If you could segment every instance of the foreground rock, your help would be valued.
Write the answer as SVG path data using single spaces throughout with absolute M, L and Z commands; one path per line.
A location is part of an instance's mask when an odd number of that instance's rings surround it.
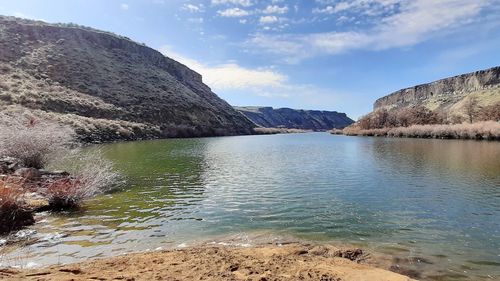
M 314 246 L 299 244 L 293 244 L 284 246 L 268 246 L 244 248 L 220 247 L 201 247 L 170 251 L 133 254 L 75 264 L 49 267 L 41 269 L 20 271 L 9 269 L 0 270 L 0 278 L 7 280 L 326 280 L 345 281 L 349 280 L 394 281 L 413 280 L 408 277 L 389 271 L 368 266 L 361 263 L 365 257 L 360 249 L 342 250 L 327 246 Z

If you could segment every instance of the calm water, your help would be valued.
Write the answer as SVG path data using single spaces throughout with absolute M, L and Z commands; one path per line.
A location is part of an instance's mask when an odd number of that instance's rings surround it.
M 179 247 L 230 234 L 242 243 L 253 244 L 252 235 L 265 233 L 270 239 L 291 236 L 320 242 L 337 241 L 363 246 L 375 252 L 389 254 L 396 257 L 392 262 L 408 269 L 422 272 L 421 279 L 439 280 L 500 279 L 500 143 L 471 141 L 399 139 L 334 136 L 325 133 L 149 141 L 112 144 L 103 146 L 107 156 L 128 179 L 127 186 L 121 191 L 99 197 L 89 202 L 82 213 L 69 215 L 49 215 L 36 227 L 38 241 L 7 256 L 27 265 L 67 262 L 148 249 Z M 4 258 L 4 264 L 14 262 Z

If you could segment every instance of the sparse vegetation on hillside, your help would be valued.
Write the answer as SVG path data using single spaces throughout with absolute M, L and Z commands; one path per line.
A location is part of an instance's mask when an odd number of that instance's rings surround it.
M 164 56 L 159 52 L 120 36 L 72 24 L 50 24 L 42 22 L 0 16 L 0 28 L 2 32 L 0 39 L 0 66 L 0 111 L 16 106 L 46 115 L 73 127 L 81 140 L 88 142 L 147 139 L 170 137 L 189 137 L 245 134 L 252 133 L 253 124 L 210 90 L 202 81 L 200 75 L 181 64 Z
M 482 107 L 478 113 L 478 120 L 480 120 L 484 121 L 489 120 L 500 121 L 500 103 L 496 103 L 491 105 Z

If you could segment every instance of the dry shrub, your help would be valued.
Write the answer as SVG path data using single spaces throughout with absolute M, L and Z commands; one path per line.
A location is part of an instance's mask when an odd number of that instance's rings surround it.
M 116 186 L 120 179 L 120 175 L 114 171 L 111 162 L 103 158 L 101 150 L 87 151 L 83 152 L 79 150 L 74 150 L 58 161 L 58 163 L 53 163 L 54 167 L 61 166 L 73 176 L 46 183 L 46 197 L 48 198 L 50 206 L 55 209 L 65 209 L 79 207 L 83 201 L 92 197 L 100 193 L 105 192 Z
M 20 115 L 12 116 L 4 114 L 0 114 L 0 151 L 0 155 L 13 157 L 21 160 L 26 167 L 42 168 L 53 158 L 67 151 L 74 143 L 74 130 L 69 127 L 53 122 L 46 120 L 39 120 L 32 116 Z
M 343 134 L 343 130 L 334 128 L 334 129 L 331 130 L 330 133 L 336 135 L 341 135 Z
M 25 205 L 24 196 L 25 192 L 22 179 L 14 177 L 0 177 L 0 234 L 7 233 L 13 230 L 17 230 L 24 226 L 29 225 L 34 223 L 33 212 Z
M 263 134 L 261 135 L 272 134 L 281 134 L 296 133 L 300 133 L 311 132 L 311 130 L 300 129 L 290 128 L 269 128 L 261 127 L 257 127 L 253 129 L 256 134 Z
M 428 138 L 473 139 L 496 140 L 500 140 L 500 123 L 493 121 L 485 121 L 485 122 L 454 124 L 432 125 L 413 125 L 409 127 L 402 127 L 394 128 L 388 131 L 387 135 L 391 137 L 405 137 Z
M 343 132 L 345 135 L 364 136 L 381 136 L 398 137 L 421 138 L 435 138 L 458 139 L 468 139 L 491 140 L 500 140 L 500 123 L 493 121 L 483 121 L 483 122 L 455 124 L 414 125 L 407 127 L 384 128 L 378 129 L 363 129 L 357 126 L 351 126 L 344 129 Z
M 385 109 L 379 109 L 371 113 L 360 118 L 355 125 L 362 130 L 367 130 L 398 127 L 405 127 L 417 124 L 423 125 L 424 124 L 437 124 L 443 122 L 443 117 L 436 113 L 422 106 L 415 106 L 413 107 L 389 110 Z M 373 131 L 369 134 L 377 134 L 380 132 Z
M 390 128 L 369 129 L 361 129 L 360 127 L 354 126 L 350 126 L 343 129 L 343 133 L 346 135 L 353 136 L 385 136 L 390 129 Z
M 50 182 L 46 184 L 46 194 L 49 201 L 49 206 L 53 209 L 59 210 L 62 209 L 68 209 L 77 208 L 86 197 L 87 199 L 86 191 L 83 187 L 83 183 L 78 179 L 67 177 Z

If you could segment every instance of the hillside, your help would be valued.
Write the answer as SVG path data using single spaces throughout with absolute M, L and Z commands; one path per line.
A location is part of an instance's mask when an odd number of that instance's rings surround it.
M 214 93 L 203 82 L 200 74 L 148 47 L 136 43 L 127 38 L 89 28 L 68 24 L 55 24 L 0 16 L 0 109 L 5 113 L 29 110 L 36 115 L 54 119 L 74 126 L 82 139 L 86 141 L 107 141 L 119 139 L 127 139 L 248 134 L 253 132 L 253 124 Z
M 390 109 L 398 109 L 408 107 L 421 105 L 431 110 L 443 113 L 449 116 L 454 115 L 463 115 L 463 108 L 467 99 L 472 97 L 476 98 L 480 106 L 487 106 L 500 103 L 500 66 L 488 69 L 461 75 L 436 81 L 431 83 L 419 85 L 394 92 L 377 100 L 374 104 L 374 110 L 383 108 Z
M 334 111 L 304 110 L 299 110 L 287 108 L 283 108 L 275 109 L 271 107 L 235 107 L 235 109 L 239 111 L 256 124 L 261 127 L 272 128 L 270 127 L 278 128 L 280 127 L 292 129 L 304 129 L 321 131 L 322 130 L 329 130 L 333 128 L 343 128 L 355 122 L 344 114 Z
M 500 66 L 489 69 L 439 80 L 434 82 L 400 90 L 377 100 L 374 105 L 374 111 L 360 118 L 357 122 L 341 131 L 337 130 L 331 130 L 336 134 L 375 136 L 430 138 L 441 138 L 491 140 L 500 140 Z

